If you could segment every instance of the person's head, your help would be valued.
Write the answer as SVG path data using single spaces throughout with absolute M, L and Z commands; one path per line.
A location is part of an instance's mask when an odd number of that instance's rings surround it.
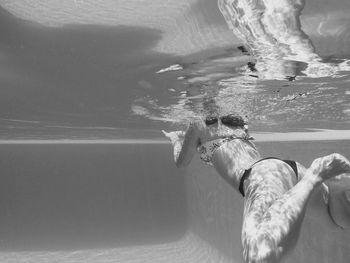
M 256 147 L 252 141 L 254 138 L 249 135 L 248 128 L 248 123 L 245 119 L 238 115 L 232 114 L 222 116 L 218 117 L 214 116 L 206 116 L 205 123 L 209 129 L 214 129 L 219 135 L 228 136 L 234 136 L 242 140 L 235 140 L 232 148 L 226 148 L 234 158 L 235 162 L 239 162 L 240 164 L 244 166 L 249 164 L 253 161 L 260 158 L 259 154 Z
M 249 134 L 248 129 L 248 125 L 247 120 L 246 120 L 240 116 L 235 114 L 227 114 L 229 115 L 225 115 L 218 117 L 211 115 L 206 117 L 204 121 L 208 129 L 220 136 L 228 136 L 235 135 L 233 136 L 244 138 L 248 140 L 252 140 L 253 139 Z

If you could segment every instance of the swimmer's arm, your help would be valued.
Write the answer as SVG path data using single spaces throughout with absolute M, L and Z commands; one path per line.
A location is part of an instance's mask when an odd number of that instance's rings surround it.
M 198 122 L 191 122 L 185 133 L 180 131 L 167 133 L 163 131 L 164 135 L 170 139 L 173 145 L 174 151 L 174 159 L 176 166 L 180 168 L 188 165 L 191 161 L 196 151 L 196 149 L 200 141 L 200 130 Z

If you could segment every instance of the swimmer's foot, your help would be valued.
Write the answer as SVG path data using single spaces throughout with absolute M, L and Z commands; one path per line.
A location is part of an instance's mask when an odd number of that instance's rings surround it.
M 340 179 L 340 177 L 345 176 L 350 176 L 350 174 L 346 175 L 346 173 L 350 173 L 350 163 L 348 159 L 347 159 L 343 156 L 337 153 L 333 153 L 333 154 L 323 157 L 315 159 L 311 165 L 309 169 L 311 170 L 313 175 L 317 177 L 316 179 L 320 182 L 324 182 L 326 180 L 334 178 L 335 179 Z

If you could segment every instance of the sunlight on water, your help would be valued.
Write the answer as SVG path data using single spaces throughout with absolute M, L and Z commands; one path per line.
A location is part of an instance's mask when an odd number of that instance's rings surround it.
M 298 1 L 282 0 L 277 2 L 269 0 L 259 1 L 219 0 L 219 7 L 228 25 L 235 35 L 241 39 L 257 60 L 255 67 L 257 71 L 257 77 L 264 79 L 283 79 L 287 77 L 293 77 L 298 74 L 297 63 L 305 62 L 305 68 L 300 71 L 305 75 L 314 78 L 333 76 L 339 71 L 350 70 L 350 65 L 347 60 L 339 64 L 329 63 L 324 63 L 321 58 L 315 51 L 314 47 L 309 37 L 302 31 L 300 19 L 301 12 L 305 5 L 305 1 Z
M 301 27 L 300 15 L 305 3 L 301 1 L 255 1 L 219 0 L 219 8 L 232 32 L 245 44 L 232 49 L 224 50 L 220 54 L 197 61 L 192 61 L 169 66 L 158 71 L 165 78 L 173 77 L 177 79 L 178 87 L 167 90 L 168 98 L 154 94 L 139 98 L 134 103 L 132 109 L 135 114 L 145 116 L 149 119 L 167 121 L 173 123 L 182 123 L 195 116 L 205 116 L 209 114 L 221 115 L 233 112 L 248 117 L 256 129 L 270 129 L 297 128 L 321 127 L 326 128 L 346 127 L 350 120 L 349 94 L 347 90 L 350 80 L 350 63 L 348 59 L 340 56 L 321 58 L 317 53 L 308 35 L 304 33 Z
M 248 117 L 252 129 L 259 131 L 290 131 L 309 128 L 338 129 L 348 129 L 350 120 L 349 91 L 349 40 L 350 20 L 348 16 L 349 4 L 341 0 L 322 1 L 322 8 L 318 6 L 320 1 L 273 1 L 269 0 L 253 1 L 230 0 L 210 1 L 155 1 L 146 6 L 137 1 L 67 1 L 0 1 L 2 39 L 0 45 L 2 86 L 2 108 L 0 118 L 0 139 L 92 139 L 161 138 L 160 129 L 184 124 L 193 117 L 217 114 L 236 113 Z
M 132 108 L 135 114 L 141 115 L 151 119 L 178 123 L 182 123 L 195 116 L 204 116 L 208 114 L 216 114 L 220 115 L 234 112 L 247 117 L 257 127 L 276 126 L 288 123 L 294 124 L 298 123 L 305 127 L 312 127 L 313 123 L 318 122 L 322 124 L 319 128 L 326 123 L 331 126 L 348 124 L 350 120 L 349 94 L 347 90 L 350 80 L 349 72 L 338 72 L 337 75 L 320 78 L 310 78 L 306 76 L 299 76 L 294 79 L 276 80 L 259 79 L 256 75 L 256 70 L 252 71 L 248 56 L 243 56 L 234 50 L 222 55 L 222 60 L 216 57 L 195 63 L 182 65 L 183 69 L 172 72 L 164 72 L 162 76 L 177 78 L 178 86 L 172 89 L 164 90 L 168 96 L 164 98 L 164 94 L 150 94 L 146 97 L 138 98 L 134 103 Z M 228 60 L 231 63 L 223 63 Z

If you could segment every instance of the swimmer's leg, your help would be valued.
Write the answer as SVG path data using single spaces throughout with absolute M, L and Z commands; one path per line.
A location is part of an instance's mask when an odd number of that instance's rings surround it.
M 331 154 L 331 155 L 316 159 L 306 171 L 304 176 L 296 185 L 276 199 L 270 201 L 264 201 L 267 189 L 257 190 L 253 200 L 245 199 L 245 212 L 242 233 L 243 253 L 245 262 L 259 262 L 263 263 L 278 262 L 289 252 L 295 247 L 305 213 L 307 203 L 314 189 L 326 180 L 345 173 L 350 172 L 350 162 L 344 157 L 338 154 Z

